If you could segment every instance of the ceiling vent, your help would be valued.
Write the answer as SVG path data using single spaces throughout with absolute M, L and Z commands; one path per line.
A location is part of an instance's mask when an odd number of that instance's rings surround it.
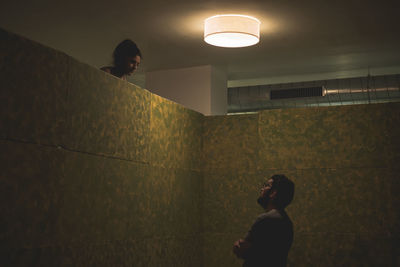
M 319 86 L 317 87 L 293 88 L 291 89 L 271 90 L 270 93 L 270 99 L 272 100 L 283 99 L 296 98 L 315 97 L 319 97 L 324 95 L 324 91 L 325 91 L 323 86 Z

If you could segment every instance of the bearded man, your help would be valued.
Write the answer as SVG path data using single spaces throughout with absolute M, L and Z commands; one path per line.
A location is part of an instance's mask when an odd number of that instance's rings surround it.
M 255 222 L 250 229 L 244 239 L 240 239 L 234 243 L 233 251 L 236 256 L 244 260 L 243 267 L 282 267 L 286 266 L 288 253 L 293 241 L 293 224 L 286 212 L 285 209 L 292 201 L 294 194 L 294 183 L 283 175 L 273 175 L 263 186 L 257 202 L 264 208 L 265 212 L 258 216 Z

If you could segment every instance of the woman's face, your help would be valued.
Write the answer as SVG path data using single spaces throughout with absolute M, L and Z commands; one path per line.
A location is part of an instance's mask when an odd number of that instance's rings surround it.
M 126 75 L 130 75 L 134 72 L 135 72 L 139 65 L 141 60 L 140 56 L 137 55 L 133 57 L 127 57 L 124 66 L 124 72 Z

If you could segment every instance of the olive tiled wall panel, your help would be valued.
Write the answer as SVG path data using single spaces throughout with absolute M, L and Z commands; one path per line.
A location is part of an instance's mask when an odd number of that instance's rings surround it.
M 75 152 L 66 152 L 66 158 L 63 167 L 64 174 L 62 183 L 64 191 L 62 205 L 60 208 L 60 218 L 58 224 L 58 239 L 61 244 L 67 244 L 77 242 L 83 242 L 92 243 L 110 240 L 122 240 L 127 238 L 128 229 L 130 224 L 131 201 L 133 200 L 127 189 L 139 181 L 144 179 L 148 174 L 147 165 L 123 160 L 115 159 Z
M 203 148 L 204 170 L 207 173 L 220 169 L 230 169 L 255 172 L 258 160 L 258 151 L 259 147 L 258 142 L 258 114 L 252 115 L 219 116 L 205 117 L 204 119 Z
M 201 233 L 201 196 L 202 174 L 196 171 L 179 169 L 171 169 L 152 166 L 148 176 L 142 182 L 138 184 L 136 191 L 137 197 L 132 202 L 135 207 L 135 211 L 132 215 L 132 219 L 133 225 L 139 225 L 140 229 L 129 234 L 134 238 L 138 233 L 142 233 L 146 236 L 177 236 L 197 234 Z
M 193 236 L 178 238 L 160 238 L 114 241 L 103 242 L 94 244 L 78 243 L 71 245 L 48 247 L 13 249 L 8 249 L 7 254 L 3 249 L 0 253 L 0 257 L 2 266 L 61 266 L 59 267 L 70 266 L 82 267 L 91 266 L 105 267 L 114 266 L 156 267 L 171 266 L 185 267 L 189 266 L 198 267 L 202 266 L 201 249 L 202 244 L 200 240 Z
M 0 29 L 0 98 L 1 102 L 0 109 L 0 121 L 1 127 L 0 134 L 0 138 L 5 138 L 30 142 L 55 145 L 60 144 L 63 137 L 65 122 L 66 97 L 68 86 L 67 77 L 70 58 L 64 54 L 54 50 L 4 31 Z
M 152 94 L 151 99 L 151 143 L 150 147 L 151 153 L 151 161 L 153 165 L 170 168 L 175 168 L 197 170 L 201 170 L 201 166 L 202 130 L 202 125 L 203 115 L 185 108 L 180 105 L 156 95 Z
M 390 180 L 390 193 L 386 197 L 390 197 L 388 212 L 385 216 L 385 220 L 384 222 L 389 230 L 389 234 L 399 239 L 398 246 L 399 251 L 400 249 L 400 208 L 399 210 L 400 204 L 400 168 L 398 167 L 390 171 L 392 172 L 386 178 Z M 399 264 L 400 262 L 400 257 L 399 258 Z M 396 254 L 400 255 L 400 253 Z
M 61 184 L 62 180 L 62 167 L 65 156 L 63 152 L 56 148 L 19 143 L 7 141 L 0 141 L 0 160 L 1 164 L 0 177 L 0 245 L 3 249 L 9 248 L 34 247 L 50 245 L 55 244 L 57 233 L 57 224 L 59 220 L 63 198 L 63 192 Z
M 342 168 L 344 169 L 315 169 L 299 171 L 297 175 L 293 177 L 296 187 L 295 197 L 292 204 L 287 209 L 294 223 L 294 228 L 297 233 L 301 232 L 312 233 L 318 232 L 335 233 L 350 233 L 363 234 L 365 233 L 386 235 L 390 230 L 389 219 L 388 215 L 390 212 L 393 199 L 390 193 L 390 183 L 391 177 L 395 177 L 400 178 L 397 170 L 372 168 L 350 169 Z
M 373 266 L 398 266 L 399 261 L 398 252 L 398 240 L 383 236 L 369 235 L 365 234 L 359 235 L 335 233 L 337 234 L 317 233 L 312 234 L 299 234 L 295 235 L 294 242 L 288 258 L 288 267 L 293 266 L 299 267 L 314 266 L 321 267 L 352 266 L 356 267 Z
M 400 158 L 400 142 L 398 137 L 400 133 L 399 121 L 400 115 L 400 103 L 390 103 L 386 104 L 379 104 L 295 109 L 262 111 L 259 116 L 260 147 L 260 159 L 264 164 L 258 168 L 295 169 L 313 168 L 366 167 L 389 167 L 398 162 Z
M 97 242 L 105 240 L 118 240 L 167 236 L 179 236 L 197 233 L 200 231 L 200 205 L 199 200 L 201 176 L 198 172 L 187 170 L 168 169 L 120 160 L 69 152 L 65 164 L 65 191 L 59 224 L 60 238 L 63 244 L 78 241 L 86 240 L 92 242 Z
M 204 175 L 204 214 L 203 221 L 204 233 L 224 233 L 243 232 L 242 237 L 244 235 L 258 215 L 263 212 L 262 208 L 257 204 L 257 199 L 259 195 L 261 186 L 263 182 L 263 174 L 255 173 L 250 174 L 243 171 L 239 172 L 235 170 L 228 170 L 224 172 L 222 171 Z
M 44 256 L 48 252 L 58 248 L 73 248 L 78 255 L 74 255 L 76 261 L 84 261 L 89 254 L 92 259 L 100 262 L 102 255 L 91 255 L 92 252 L 78 252 L 78 250 L 99 246 L 99 244 L 125 240 L 143 240 L 145 246 L 152 245 L 153 239 L 157 240 L 155 251 L 159 250 L 159 254 L 149 249 L 146 254 L 138 255 L 137 259 L 147 259 L 159 263 L 150 266 L 169 266 L 161 264 L 163 257 L 172 263 L 175 259 L 177 265 L 192 262 L 194 266 L 198 266 L 200 254 L 193 256 L 194 245 L 197 254 L 200 249 L 201 238 L 192 236 L 201 232 L 200 207 L 200 196 L 202 181 L 201 173 L 189 170 L 167 169 L 129 161 L 96 156 L 49 147 L 5 141 L 1 141 L 1 161 L 6 168 L 2 168 L 0 180 L 2 192 L 1 199 L 1 237 L 2 256 L 24 262 L 25 252 L 29 261 L 40 256 L 43 261 L 53 260 Z M 146 266 L 146 262 L 142 262 L 142 266 Z
M 69 77 L 71 86 L 68 92 L 68 114 L 67 135 L 65 141 L 65 145 L 69 148 L 74 150 L 132 160 L 139 162 L 149 162 L 149 156 L 148 149 L 150 125 L 150 93 L 129 83 L 82 63 L 75 61 L 71 61 Z

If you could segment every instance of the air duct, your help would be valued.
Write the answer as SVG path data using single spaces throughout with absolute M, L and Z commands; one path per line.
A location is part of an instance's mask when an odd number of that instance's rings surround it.
M 283 90 L 271 90 L 270 93 L 270 100 L 297 98 L 312 97 L 316 97 L 323 96 L 325 91 L 324 87 L 323 86 L 319 86 L 317 87 L 296 88 L 287 89 Z

